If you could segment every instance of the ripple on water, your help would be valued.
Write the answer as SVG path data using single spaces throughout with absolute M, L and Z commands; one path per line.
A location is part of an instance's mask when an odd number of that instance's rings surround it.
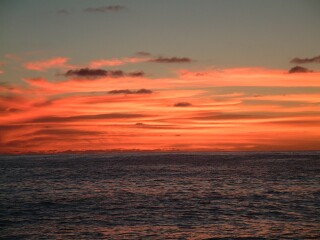
M 0 216 L 1 238 L 8 239 L 192 239 L 268 239 L 272 238 L 303 239 L 320 238 L 319 229 L 320 203 L 320 166 L 319 153 L 253 153 L 185 154 L 79 155 L 29 156 L 3 158 L 0 162 Z

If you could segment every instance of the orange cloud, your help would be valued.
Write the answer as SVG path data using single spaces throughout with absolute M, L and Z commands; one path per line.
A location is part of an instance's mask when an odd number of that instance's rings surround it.
M 251 68 L 194 72 L 185 70 L 180 71 L 178 77 L 152 79 L 142 76 L 135 77 L 124 74 L 119 77 L 105 76 L 93 78 L 75 76 L 59 81 L 53 81 L 43 78 L 25 79 L 25 86 L 11 86 L 0 84 L 1 93 L 0 98 L 0 153 L 35 151 L 54 152 L 72 150 L 76 151 L 121 149 L 160 150 L 166 151 L 171 150 L 197 151 L 210 150 L 314 150 L 320 148 L 320 113 L 319 104 L 320 94 L 300 88 L 298 93 L 274 94 L 270 93 L 261 95 L 253 94 L 250 88 L 236 86 L 277 86 L 284 92 L 289 91 L 291 86 L 318 86 L 319 77 L 318 73 L 289 74 L 282 70 L 274 70 Z M 219 88 L 231 85 L 233 88 Z
M 113 59 L 103 59 L 97 60 L 90 62 L 89 66 L 92 68 L 97 68 L 106 67 L 104 66 L 110 67 L 124 65 L 130 63 L 135 63 L 144 62 L 148 60 L 149 59 L 143 58 L 125 58 L 121 59 L 115 58 L 111 58 Z
M 48 59 L 48 60 L 29 62 L 24 64 L 24 67 L 29 70 L 40 71 L 44 71 L 48 69 L 55 68 L 66 68 L 71 66 L 67 65 L 68 58 L 62 57 L 55 57 L 57 58 Z

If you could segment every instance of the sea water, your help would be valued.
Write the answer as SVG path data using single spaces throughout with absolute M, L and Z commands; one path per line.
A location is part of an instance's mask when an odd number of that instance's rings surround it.
M 145 153 L 89 154 L 28 155 L 12 156 L 0 156 L 0 239 L 6 239 L 280 239 L 320 239 L 320 152 L 297 152 L 241 153 Z

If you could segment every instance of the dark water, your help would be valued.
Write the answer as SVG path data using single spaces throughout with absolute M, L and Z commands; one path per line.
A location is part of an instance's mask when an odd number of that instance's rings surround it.
M 280 239 L 320 239 L 320 152 L 292 153 L 226 153 L 204 154 L 139 154 L 83 155 L 0 156 L 0 191 L 0 239 L 7 239 Z

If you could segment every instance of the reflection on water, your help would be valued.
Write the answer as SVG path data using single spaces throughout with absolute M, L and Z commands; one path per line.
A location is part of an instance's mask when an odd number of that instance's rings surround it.
M 319 152 L 305 152 L 303 153 L 233 153 L 199 154 L 141 154 L 26 156 L 2 156 L 0 163 L 1 189 L 0 202 L 0 237 L 6 239 L 176 239 L 194 239 L 249 238 L 256 239 L 285 238 L 320 239 L 320 206 L 320 165 Z

